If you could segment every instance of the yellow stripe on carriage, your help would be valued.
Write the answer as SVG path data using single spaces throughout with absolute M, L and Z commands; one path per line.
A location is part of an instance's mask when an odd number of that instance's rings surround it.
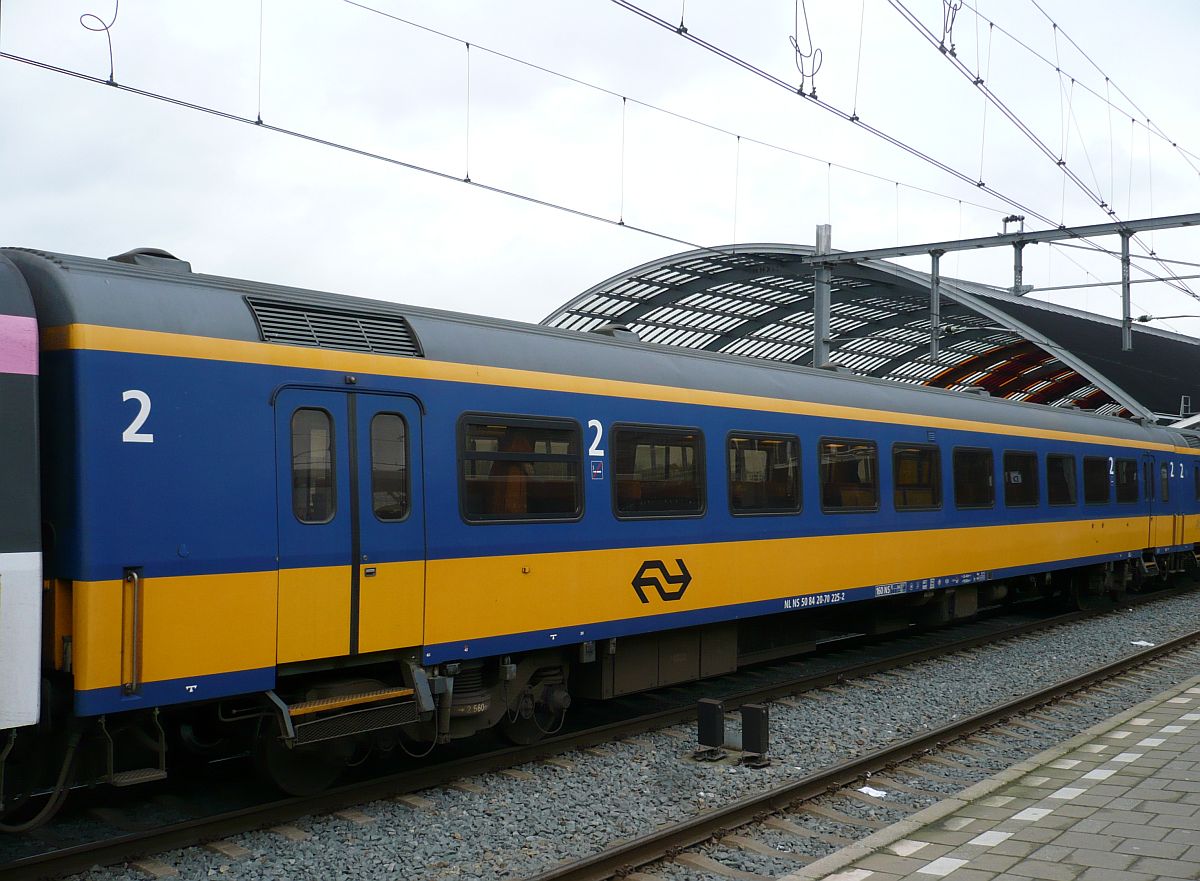
M 1138 550 L 1147 546 L 1149 521 L 1144 515 L 1109 519 L 814 537 L 429 561 L 426 596 L 426 644 L 442 644 L 524 632 L 552 630 L 573 622 L 602 622 L 803 596 L 873 585 L 1024 566 Z M 643 590 L 648 602 L 642 603 L 632 584 L 644 561 L 659 560 L 671 575 L 681 574 L 681 559 L 692 579 L 682 599 L 664 602 L 653 588 Z M 1200 531 L 1200 516 L 1189 516 L 1192 532 Z M 564 632 L 564 639 L 580 635 Z
M 848 406 L 572 375 L 325 349 L 82 324 L 75 324 L 45 329 L 42 333 L 42 347 L 48 350 L 93 350 L 324 370 L 360 375 L 358 390 L 371 391 L 361 380 L 364 374 L 458 382 L 754 410 L 771 412 L 947 429 L 1165 451 L 1183 455 L 1200 455 L 1200 451 L 1166 444 L 1065 431 L 1031 428 L 971 420 L 900 413 Z

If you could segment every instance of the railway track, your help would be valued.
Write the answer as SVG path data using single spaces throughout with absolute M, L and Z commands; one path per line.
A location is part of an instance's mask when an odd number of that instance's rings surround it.
M 809 810 L 847 825 L 861 825 L 864 837 L 882 824 L 818 806 L 805 806 L 831 794 L 861 798 L 862 789 L 871 781 L 882 787 L 912 789 L 893 780 L 881 781 L 879 774 L 923 774 L 912 763 L 933 756 L 935 761 L 950 747 L 999 724 L 1059 700 L 1086 692 L 1090 688 L 1177 652 L 1200 645 L 1199 630 L 1080 675 L 866 755 L 653 832 L 590 857 L 576 860 L 529 877 L 525 881 L 597 881 L 630 875 L 636 870 L 666 860 L 676 860 L 694 870 L 736 878 L 738 871 L 692 849 L 705 842 L 716 840 L 767 853 L 771 845 L 756 845 L 754 838 L 738 834 L 739 829 L 766 821 L 766 826 L 804 836 L 805 830 L 777 816 L 786 811 Z M 953 759 L 941 759 L 947 765 L 961 764 Z M 788 853 L 775 851 L 775 856 L 786 857 Z M 959 753 L 970 748 L 957 747 Z
M 239 833 L 289 824 L 302 817 L 339 811 L 376 800 L 391 798 L 450 783 L 459 779 L 552 757 L 692 720 L 696 710 L 692 699 L 543 741 L 533 746 L 502 749 L 340 787 L 313 797 L 281 799 L 163 825 L 156 828 L 128 831 L 97 841 L 78 843 L 17 859 L 0 866 L 0 879 L 63 876 L 95 866 L 133 861 L 150 855 L 220 840 Z M 933 640 L 917 649 L 896 651 L 848 663 L 813 676 L 803 673 L 804 661 L 781 665 L 772 671 L 792 669 L 795 675 L 767 676 L 761 671 L 750 671 L 749 678 L 769 678 L 769 683 L 731 690 L 721 695 L 728 710 L 744 704 L 765 702 L 910 665 L 953 652 L 960 652 L 1071 623 L 1100 613 L 1077 612 L 998 627 L 973 627 L 966 637 Z M 576 869 L 565 866 L 555 872 L 577 871 L 591 874 L 547 874 L 538 878 L 610 878 L 614 872 L 654 859 L 656 846 L 665 853 L 687 838 L 693 843 L 712 837 L 714 828 L 727 828 L 744 815 L 751 818 L 773 808 L 761 800 L 757 806 L 744 805 L 719 813 L 718 826 L 691 825 L 665 846 L 654 843 L 668 839 L 656 835 L 623 848 L 597 862 L 582 861 Z M 818 777 L 787 786 L 769 796 L 784 805 L 806 797 L 807 786 L 817 793 L 838 785 L 838 779 L 853 779 L 872 770 L 856 762 L 835 768 L 828 779 Z M 941 730 L 918 742 L 930 744 L 955 736 Z M 1187 591 L 1183 588 L 1151 595 L 1141 601 L 1164 599 Z M 864 648 L 844 649 L 846 655 L 862 655 Z M 901 746 L 918 751 L 927 747 L 908 743 Z M 896 759 L 879 759 L 882 768 Z M 958 628 L 939 634 L 953 637 Z

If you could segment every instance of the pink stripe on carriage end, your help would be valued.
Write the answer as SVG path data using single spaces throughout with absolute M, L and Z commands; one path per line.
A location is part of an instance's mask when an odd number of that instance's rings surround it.
M 38 375 L 38 329 L 36 319 L 29 317 L 5 315 L 0 315 L 0 373 L 34 375 Z

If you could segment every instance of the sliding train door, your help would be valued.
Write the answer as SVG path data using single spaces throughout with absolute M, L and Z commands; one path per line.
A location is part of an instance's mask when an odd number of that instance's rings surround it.
M 280 664 L 419 645 L 422 640 L 425 569 L 425 551 L 420 408 L 415 399 L 403 396 L 296 388 L 282 390 L 275 399 L 279 543 L 279 589 L 277 659 Z

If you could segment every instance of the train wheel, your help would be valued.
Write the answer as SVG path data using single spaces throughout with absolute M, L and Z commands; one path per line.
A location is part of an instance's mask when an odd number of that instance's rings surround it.
M 546 686 L 537 700 L 529 690 L 523 694 L 516 712 L 505 717 L 500 724 L 501 735 L 516 745 L 530 745 L 559 732 L 565 721 L 566 712 L 571 703 L 570 695 L 562 684 Z
M 256 743 L 254 756 L 257 770 L 262 777 L 287 794 L 294 796 L 310 796 L 329 788 L 345 769 L 351 756 L 349 745 L 338 741 L 290 748 L 277 736 L 260 737 Z

